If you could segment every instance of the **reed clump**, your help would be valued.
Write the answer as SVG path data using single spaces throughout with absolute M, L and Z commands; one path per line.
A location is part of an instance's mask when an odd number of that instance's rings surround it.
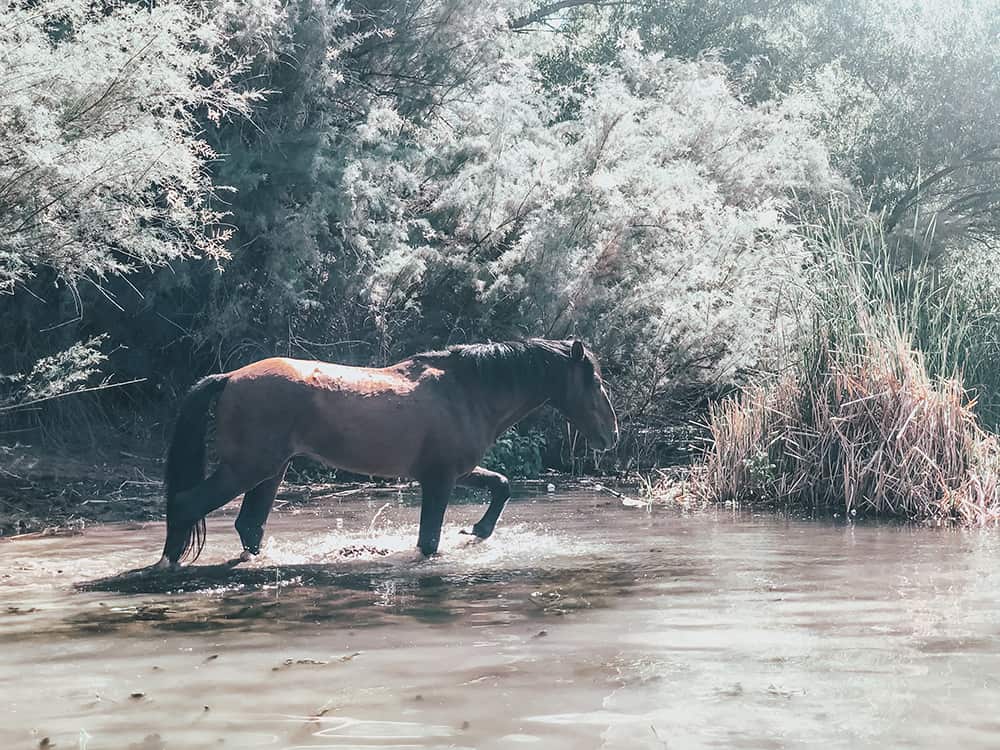
M 695 470 L 688 491 L 715 502 L 784 504 L 821 511 L 945 521 L 974 525 L 996 523 L 1000 516 L 1000 446 L 996 436 L 982 427 L 972 398 L 963 384 L 962 373 L 970 349 L 965 341 L 977 327 L 961 304 L 933 285 L 934 277 L 926 268 L 900 268 L 877 233 L 867 227 L 860 236 L 837 231 L 814 237 L 827 252 L 812 308 L 814 315 L 794 366 L 780 377 L 753 384 L 711 408 L 709 423 L 711 439 L 703 464 Z
M 712 442 L 705 463 L 693 476 L 694 491 L 713 501 L 778 502 L 822 510 L 923 519 L 953 520 L 969 524 L 993 523 L 1000 518 L 1000 447 L 995 436 L 982 429 L 960 382 L 951 379 L 932 382 L 914 352 L 884 350 L 870 352 L 867 359 L 851 362 L 837 361 L 829 351 L 830 368 L 812 378 L 790 375 L 768 385 L 756 385 L 712 408 L 710 422 Z

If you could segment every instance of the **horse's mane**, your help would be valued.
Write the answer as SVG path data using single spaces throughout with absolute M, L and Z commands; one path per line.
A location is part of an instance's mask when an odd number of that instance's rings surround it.
M 442 368 L 462 379 L 472 379 L 487 385 L 493 385 L 530 387 L 548 384 L 553 375 L 561 371 L 570 360 L 572 342 L 541 339 L 528 340 L 451 346 L 446 350 L 426 352 L 415 355 L 412 359 Z

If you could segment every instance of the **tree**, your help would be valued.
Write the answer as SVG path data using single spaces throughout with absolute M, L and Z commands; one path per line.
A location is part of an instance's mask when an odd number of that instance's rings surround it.
M 996 125 L 1000 117 L 1000 17 L 993 2 L 905 4 L 891 0 L 874 3 L 845 2 L 834 4 L 826 18 L 817 20 L 815 37 L 824 40 L 829 61 L 818 67 L 804 81 L 818 96 L 817 121 L 831 144 L 835 165 L 849 177 L 876 212 L 884 212 L 886 231 L 920 241 L 933 232 L 940 247 L 977 239 L 996 247 L 1000 236 L 1000 145 Z
M 214 119 L 249 110 L 255 92 L 238 95 L 227 87 L 233 71 L 223 69 L 213 53 L 220 40 L 216 31 L 182 2 L 160 2 L 148 10 L 132 3 L 68 3 L 51 1 L 14 3 L 0 25 L 0 141 L 5 145 L 0 165 L 0 291 L 9 292 L 45 267 L 67 282 L 101 278 L 187 256 L 224 257 L 229 233 L 220 226 L 222 212 L 212 202 L 212 186 L 206 166 L 216 156 L 199 133 L 194 114 L 203 108 Z
M 190 3 L 164 1 L 148 7 L 127 3 L 46 1 L 8 3 L 0 27 L 0 252 L 0 293 L 35 294 L 56 282 L 69 291 L 79 315 L 79 285 L 85 282 L 100 290 L 106 279 L 187 257 L 225 258 L 231 230 L 223 224 L 224 211 L 206 166 L 217 157 L 201 134 L 196 117 L 199 112 L 216 121 L 234 114 L 246 115 L 260 94 L 252 89 L 238 91 L 230 85 L 242 62 L 220 50 L 225 41 Z M 6 363 L 22 368 L 40 347 L 9 336 Z M 94 348 L 92 342 L 64 352 L 65 363 Z M 73 377 L 59 382 L 78 383 Z
M 793 231 L 792 197 L 823 193 L 835 184 L 825 153 L 798 101 L 754 107 L 738 99 L 719 63 L 683 63 L 645 52 L 626 37 L 615 64 L 590 70 L 588 86 L 570 108 L 560 106 L 532 65 L 534 46 L 506 45 L 490 81 L 441 106 L 432 126 L 409 133 L 414 146 L 402 157 L 390 154 L 349 167 L 352 193 L 402 202 L 390 215 L 355 226 L 359 239 L 377 246 L 381 260 L 367 283 L 386 320 L 395 321 L 394 339 L 411 342 L 535 335 L 587 337 L 608 359 L 633 426 L 659 418 L 686 390 L 725 387 L 749 369 L 765 366 L 777 351 L 781 332 L 793 323 L 785 293 L 798 278 L 803 255 Z M 384 136 L 400 137 L 394 126 Z

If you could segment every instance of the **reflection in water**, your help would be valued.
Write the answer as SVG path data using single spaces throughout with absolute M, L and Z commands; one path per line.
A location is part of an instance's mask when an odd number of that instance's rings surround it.
M 0 616 L 0 747 L 39 747 L 46 737 L 58 747 L 123 748 L 446 748 L 883 747 L 996 747 L 1000 630 L 997 625 L 1000 551 L 995 534 L 890 526 L 847 527 L 768 516 L 691 515 L 623 509 L 595 495 L 515 500 L 495 538 L 478 544 L 458 533 L 458 521 L 474 520 L 481 507 L 454 507 L 439 558 L 423 561 L 415 553 L 416 508 L 354 501 L 274 518 L 262 557 L 236 569 L 224 564 L 238 544 L 229 517 L 212 517 L 203 564 L 177 573 L 120 574 L 155 559 L 162 531 L 159 526 L 94 528 L 81 537 L 0 544 L 0 573 L 4 594 Z
M 607 598 L 622 595 L 643 583 L 628 564 L 619 561 L 600 567 L 577 569 L 521 569 L 514 567 L 493 571 L 470 571 L 446 574 L 389 568 L 346 572 L 336 564 L 272 566 L 237 569 L 222 565 L 196 567 L 175 574 L 146 576 L 134 575 L 116 576 L 82 584 L 80 590 L 169 596 L 162 598 L 145 598 L 141 604 L 92 608 L 67 614 L 63 621 L 66 636 L 80 630 L 104 632 L 139 621 L 146 627 L 174 630 L 210 630 L 219 628 L 252 626 L 260 618 L 274 615 L 272 628 L 296 627 L 303 622 L 347 622 L 369 626 L 388 624 L 403 616 L 426 622 L 454 623 L 479 611 L 499 623 L 511 621 L 507 610 L 494 611 L 495 603 L 512 586 L 533 588 L 525 601 L 533 605 L 518 614 L 522 617 L 550 614 L 564 614 L 581 608 L 607 606 Z M 200 598 L 177 600 L 178 593 L 201 593 Z M 30 631 L 22 635 L 33 638 L 39 634 Z M 480 617 L 480 624 L 491 621 Z

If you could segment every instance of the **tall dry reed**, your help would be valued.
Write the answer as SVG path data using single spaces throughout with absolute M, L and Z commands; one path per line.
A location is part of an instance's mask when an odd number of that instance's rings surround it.
M 714 501 L 781 503 L 821 510 L 922 519 L 952 520 L 968 524 L 995 523 L 1000 517 L 1000 446 L 995 435 L 983 429 L 961 378 L 975 322 L 947 291 L 933 288 L 934 275 L 925 269 L 899 267 L 871 225 L 849 233 L 834 221 L 808 239 L 823 252 L 817 291 L 808 308 L 814 313 L 797 362 L 783 376 L 746 387 L 743 392 L 712 407 L 709 424 L 712 439 L 702 466 L 694 472 L 692 487 L 697 494 Z

